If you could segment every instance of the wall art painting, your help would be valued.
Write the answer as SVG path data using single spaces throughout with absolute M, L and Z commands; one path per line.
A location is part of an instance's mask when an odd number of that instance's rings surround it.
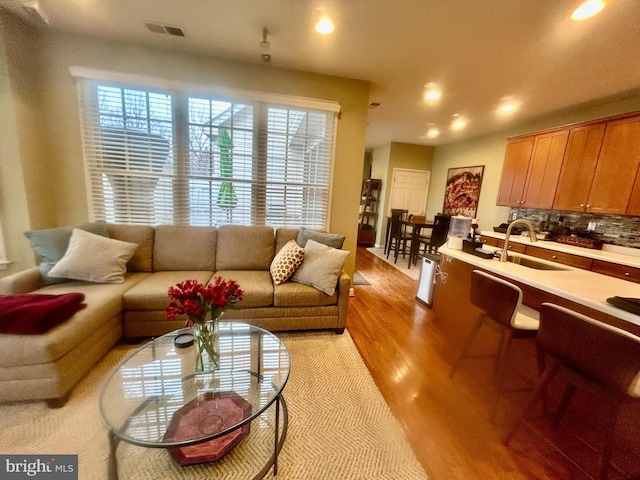
M 481 186 L 483 177 L 484 165 L 480 166 L 462 167 L 448 169 L 443 210 L 443 213 L 449 215 L 461 215 L 466 217 L 475 218 L 477 210 Z

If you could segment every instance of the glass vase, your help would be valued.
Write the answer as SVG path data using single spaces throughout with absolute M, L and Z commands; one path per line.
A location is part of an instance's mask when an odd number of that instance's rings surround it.
M 195 367 L 196 373 L 208 372 L 217 369 L 219 365 L 219 320 L 221 315 L 203 321 L 195 322 L 192 328 L 194 338 L 195 358 Z

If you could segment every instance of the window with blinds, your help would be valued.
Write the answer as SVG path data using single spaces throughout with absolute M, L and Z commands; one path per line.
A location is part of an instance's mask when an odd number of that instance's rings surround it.
M 220 98 L 181 91 L 114 84 L 92 79 L 80 79 L 79 85 L 85 166 L 90 206 L 93 218 L 113 223 L 209 225 L 236 224 L 320 228 L 327 228 L 336 116 L 336 112 L 254 100 Z

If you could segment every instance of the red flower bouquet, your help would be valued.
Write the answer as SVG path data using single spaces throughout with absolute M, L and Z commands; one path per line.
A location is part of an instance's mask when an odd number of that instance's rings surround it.
M 213 282 L 205 286 L 195 280 L 187 280 L 169 288 L 168 295 L 172 300 L 166 310 L 167 318 L 171 320 L 183 314 L 188 317 L 184 326 L 191 327 L 196 323 L 200 323 L 210 319 L 217 319 L 227 308 L 234 308 L 236 303 L 242 299 L 243 293 L 238 283 L 233 280 L 224 280 L 220 277 L 215 277 Z
M 167 319 L 173 320 L 179 315 L 187 315 L 185 325 L 192 328 L 195 350 L 195 367 L 196 373 L 218 369 L 219 363 L 219 352 L 218 319 L 226 309 L 235 308 L 235 304 L 242 299 L 243 293 L 238 283 L 233 280 L 226 281 L 219 277 L 215 277 L 209 285 L 205 286 L 195 280 L 187 280 L 169 288 L 168 293 L 171 301 L 166 310 Z

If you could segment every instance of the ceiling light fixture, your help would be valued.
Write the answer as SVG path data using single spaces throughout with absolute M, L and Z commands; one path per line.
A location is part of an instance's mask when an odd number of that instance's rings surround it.
M 465 119 L 461 116 L 458 114 L 453 114 L 452 119 L 451 128 L 455 130 L 459 130 L 465 127 L 467 123 Z
M 323 17 L 316 23 L 315 28 L 318 33 L 325 35 L 331 34 L 334 30 L 335 28 L 332 22 L 329 18 L 325 17 Z
M 271 53 L 270 44 L 267 40 L 267 36 L 268 32 L 267 28 L 263 28 L 262 35 L 262 42 L 260 42 L 260 52 L 261 58 L 264 63 L 269 63 L 271 60 Z
M 440 132 L 437 128 L 430 128 L 427 132 L 427 136 L 431 138 L 435 138 L 435 137 L 439 136 Z
M 583 20 L 591 17 L 601 12 L 604 8 L 606 4 L 605 0 L 588 0 L 583 3 L 572 13 L 571 18 L 577 21 Z
M 521 101 L 514 97 L 503 97 L 500 101 L 497 110 L 498 113 L 504 115 L 508 115 L 513 113 L 518 110 L 521 105 Z
M 440 99 L 441 97 L 441 92 L 436 83 L 431 82 L 425 85 L 425 90 L 424 97 L 425 101 L 432 103 Z

